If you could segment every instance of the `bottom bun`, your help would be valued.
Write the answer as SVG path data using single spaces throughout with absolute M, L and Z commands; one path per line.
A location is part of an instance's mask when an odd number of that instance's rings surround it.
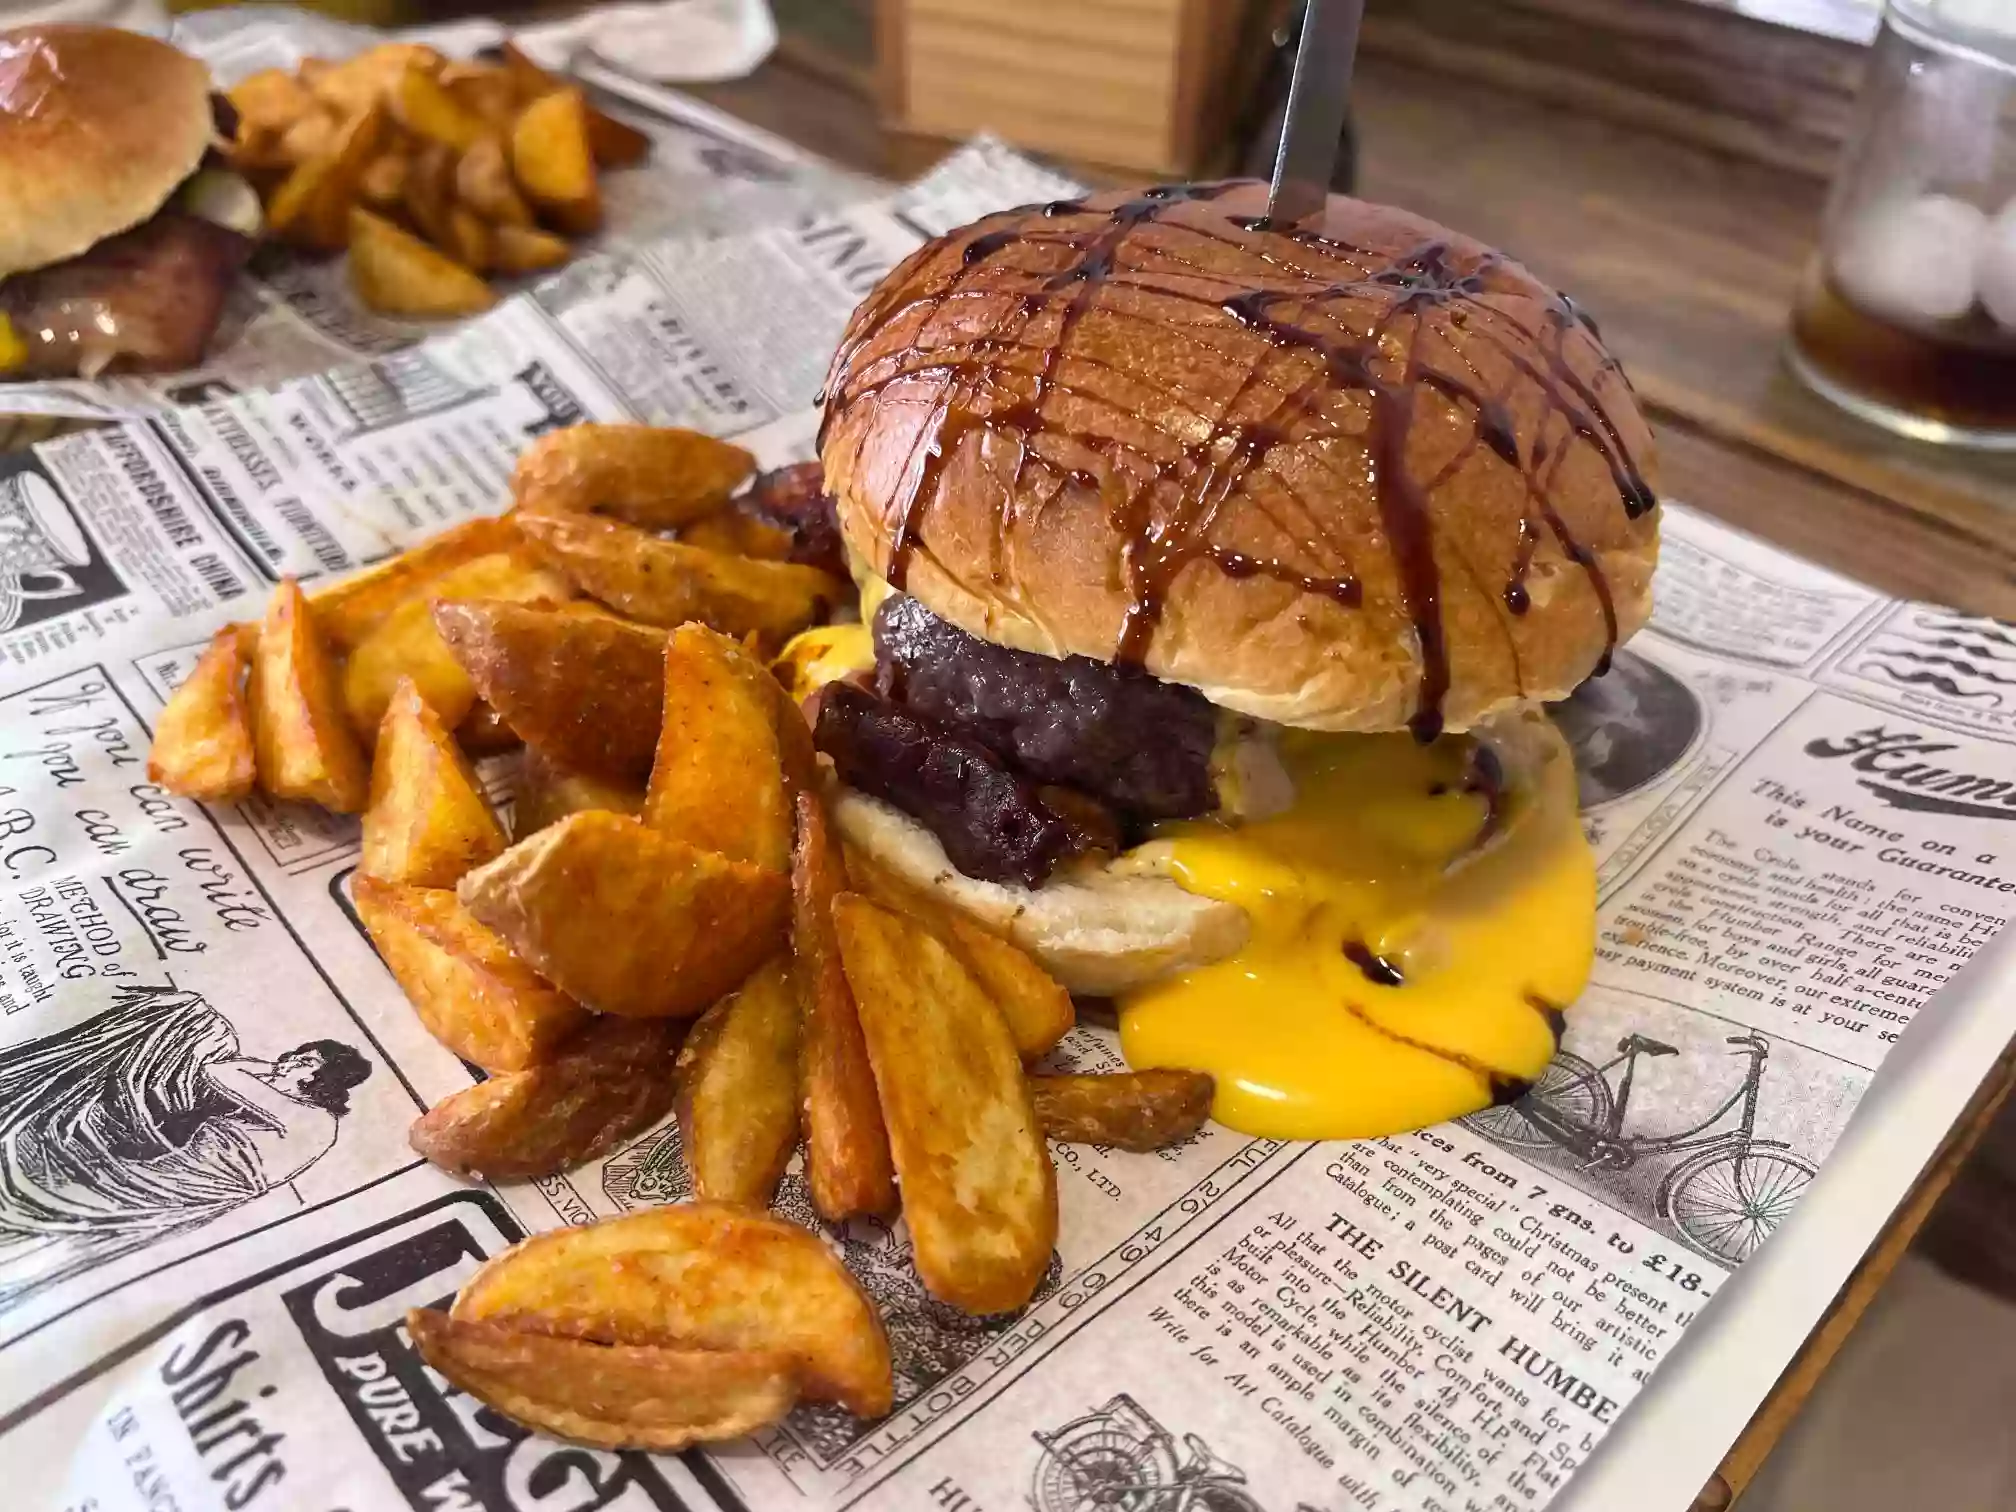
M 927 891 L 1015 941 L 1034 956 L 1073 994 L 1113 995 L 1231 956 L 1244 946 L 1249 926 L 1245 912 L 1236 905 L 1193 895 L 1168 878 L 1131 871 L 1100 870 L 1060 875 L 1035 890 L 973 879 L 954 869 L 937 837 L 907 814 L 872 797 L 842 788 L 833 812 L 844 839 L 912 887 Z

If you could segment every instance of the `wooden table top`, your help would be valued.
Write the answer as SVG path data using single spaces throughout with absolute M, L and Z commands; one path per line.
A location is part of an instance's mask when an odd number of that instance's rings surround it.
M 2016 457 L 1960 453 L 1899 440 L 1839 413 L 1792 379 L 1779 356 L 1792 295 L 1814 244 L 1826 184 L 1793 166 L 1771 166 L 1596 114 L 1375 53 L 1361 57 L 1354 92 L 1362 195 L 1404 206 L 1504 248 L 1594 312 L 1656 422 L 1664 493 L 1888 592 L 2016 619 Z M 868 0 L 774 0 L 785 40 L 777 56 L 750 79 L 693 91 L 716 105 L 856 169 L 895 176 L 918 172 L 941 148 L 893 137 L 878 127 Z M 1697 1501 L 1696 1512 L 1720 1512 L 1738 1497 L 1919 1230 L 2016 1081 L 2016 1058 L 2004 1056 L 1922 1179 Z

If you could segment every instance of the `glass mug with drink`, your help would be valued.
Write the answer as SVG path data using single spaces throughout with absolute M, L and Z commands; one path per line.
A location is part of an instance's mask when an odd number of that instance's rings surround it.
M 1813 388 L 1850 411 L 1907 436 L 1952 444 L 2016 449 L 2016 0 L 1889 0 L 1870 61 L 1858 123 L 1830 197 L 1820 245 L 1794 311 L 1789 357 L 1794 370 Z

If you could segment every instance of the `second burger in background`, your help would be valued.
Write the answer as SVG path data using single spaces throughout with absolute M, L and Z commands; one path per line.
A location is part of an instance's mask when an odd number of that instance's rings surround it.
M 208 69 L 166 42 L 134 33 L 96 26 L 39 25 L 0 32 L 0 318 L 0 376 L 91 377 L 110 371 L 170 371 L 192 366 L 203 356 L 260 227 L 259 203 L 250 186 L 213 157 L 212 147 L 229 133 L 218 119 Z
M 1338 197 L 1320 220 L 1286 227 L 1265 220 L 1261 186 L 1231 183 L 1155 188 L 996 214 L 922 247 L 857 312 L 828 375 L 822 461 L 861 582 L 873 646 L 855 648 L 854 675 L 824 687 L 815 737 L 848 788 L 836 816 L 849 844 L 912 883 L 996 926 L 1039 956 L 1075 992 L 1116 997 L 1131 1063 L 1208 1071 L 1218 1086 L 1215 1116 L 1250 1133 L 1282 1137 L 1367 1137 L 1476 1111 L 1539 1075 L 1587 978 L 1596 934 L 1594 861 L 1580 832 L 1567 748 L 1539 707 L 1605 667 L 1615 646 L 1646 619 L 1657 544 L 1651 441 L 1633 394 L 1593 328 L 1572 305 L 1496 251 L 1411 215 Z M 842 674 L 849 658 L 817 659 L 822 676 Z

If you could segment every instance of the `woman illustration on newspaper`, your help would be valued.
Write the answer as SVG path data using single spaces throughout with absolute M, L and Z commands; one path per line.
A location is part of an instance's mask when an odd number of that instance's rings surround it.
M 355 1048 L 334 1040 L 310 1041 L 268 1062 L 242 1057 L 234 1027 L 198 994 L 169 987 L 123 987 L 110 1008 L 67 1030 L 0 1051 L 0 1311 L 32 1294 L 153 1242 L 199 1227 L 296 1178 L 333 1147 L 350 1090 L 370 1076 L 371 1064 Z

